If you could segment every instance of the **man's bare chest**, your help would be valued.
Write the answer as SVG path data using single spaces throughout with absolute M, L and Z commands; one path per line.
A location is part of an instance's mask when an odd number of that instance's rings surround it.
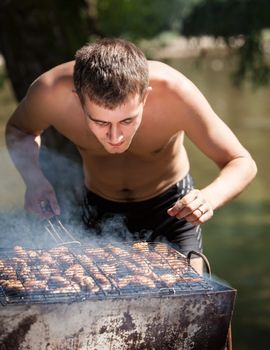
M 182 132 L 179 131 L 170 124 L 166 124 L 163 118 L 155 116 L 151 119 L 151 117 L 147 116 L 147 120 L 143 120 L 139 128 L 133 138 L 129 148 L 124 154 L 126 159 L 127 155 L 131 158 L 147 158 L 152 159 L 165 152 L 170 148 L 173 149 L 183 138 Z M 82 111 L 76 109 L 72 110 L 69 109 L 54 125 L 58 132 L 65 136 L 67 138 L 78 148 L 81 153 L 97 157 L 110 157 L 110 155 L 104 148 L 95 135 L 89 129 L 84 115 Z

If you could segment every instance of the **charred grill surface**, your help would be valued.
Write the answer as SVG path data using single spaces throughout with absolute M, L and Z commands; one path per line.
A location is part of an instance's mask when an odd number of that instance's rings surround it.
M 88 245 L 77 247 L 62 246 L 48 250 L 28 250 L 18 246 L 9 251 L 5 250 L 0 251 L 0 300 L 3 305 L 11 303 L 35 303 L 68 302 L 85 299 L 144 295 L 177 294 L 189 292 L 197 292 L 208 291 L 213 289 L 210 281 L 200 276 L 188 265 L 186 257 L 164 243 L 153 243 L 139 242 L 119 246 L 110 244 L 102 247 L 92 247 Z

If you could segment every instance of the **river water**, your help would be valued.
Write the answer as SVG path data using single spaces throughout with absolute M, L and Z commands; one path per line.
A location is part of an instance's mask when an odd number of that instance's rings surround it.
M 270 350 L 270 260 L 269 256 L 270 236 L 270 160 L 269 156 L 270 144 L 270 87 L 255 90 L 246 85 L 240 89 L 234 87 L 230 79 L 230 75 L 232 63 L 228 58 L 209 57 L 198 60 L 191 59 L 172 60 L 168 62 L 189 77 L 201 90 L 217 113 L 229 125 L 255 158 L 259 171 L 255 180 L 239 197 L 216 212 L 212 220 L 204 225 L 204 252 L 210 261 L 214 275 L 230 284 L 238 290 L 232 325 L 234 350 L 250 350 L 256 348 L 260 350 Z M 0 124 L 0 154 L 1 160 L 0 185 L 0 222 L 3 240 L 3 228 L 5 223 L 13 219 L 11 211 L 20 212 L 23 205 L 24 186 L 16 171 L 11 163 L 6 151 L 3 138 L 5 122 L 14 106 L 8 87 L 4 86 L 0 92 L 1 97 Z M 186 145 L 190 155 L 192 172 L 198 188 L 207 184 L 217 173 L 217 168 L 186 139 Z
M 258 175 L 254 181 L 239 197 L 216 212 L 212 220 L 204 225 L 204 252 L 210 261 L 212 269 L 214 274 L 230 283 L 238 291 L 232 326 L 234 350 L 250 350 L 256 348 L 262 350 L 270 350 L 270 259 L 269 255 L 270 237 L 270 160 L 269 156 L 270 144 L 270 87 L 258 89 L 254 89 L 246 84 L 240 89 L 236 88 L 232 83 L 230 76 L 233 64 L 228 58 L 209 57 L 199 60 L 175 60 L 168 62 L 189 77 L 201 90 L 220 117 L 228 124 L 251 153 L 256 161 L 258 168 Z M 198 187 L 204 186 L 216 175 L 216 167 L 187 141 L 187 147 L 190 152 L 192 172 Z

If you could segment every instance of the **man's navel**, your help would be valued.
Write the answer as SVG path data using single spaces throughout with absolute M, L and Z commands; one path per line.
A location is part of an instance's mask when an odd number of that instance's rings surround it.
M 132 190 L 128 188 L 122 188 L 120 191 L 122 195 L 124 200 L 129 201 L 134 201 L 135 197 L 134 199 L 134 195 L 133 190 Z

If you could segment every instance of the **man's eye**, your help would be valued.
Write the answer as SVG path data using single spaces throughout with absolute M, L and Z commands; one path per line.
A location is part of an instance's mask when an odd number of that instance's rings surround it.
M 126 119 L 121 122 L 123 124 L 127 125 L 132 123 L 132 119 L 130 118 L 131 119 Z
M 100 126 L 106 126 L 110 124 L 108 122 L 96 121 L 95 122 L 96 124 Z

